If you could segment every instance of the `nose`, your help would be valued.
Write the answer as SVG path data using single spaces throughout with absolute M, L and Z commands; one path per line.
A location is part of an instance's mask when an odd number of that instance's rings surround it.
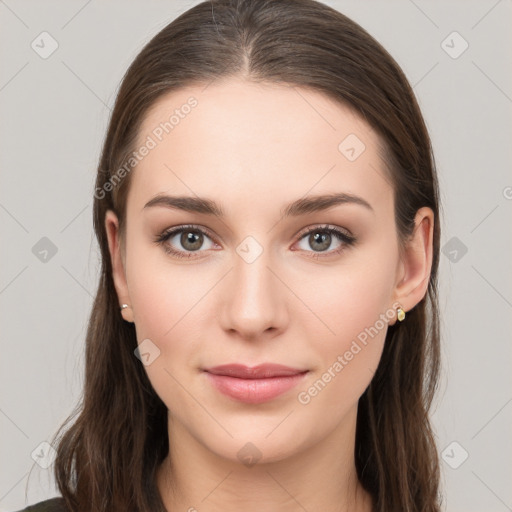
M 223 297 L 220 315 L 221 326 L 227 332 L 238 335 L 241 339 L 255 341 L 274 337 L 284 330 L 288 321 L 288 316 L 286 288 L 283 284 L 279 275 L 267 254 L 266 250 L 254 261 L 248 262 L 237 254 L 234 258 L 234 267 L 224 280 Z

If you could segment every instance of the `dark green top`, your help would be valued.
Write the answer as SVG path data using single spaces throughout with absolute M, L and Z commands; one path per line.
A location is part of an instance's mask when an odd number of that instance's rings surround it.
M 65 506 L 63 497 L 56 497 L 51 499 L 50 499 L 31 505 L 24 509 L 17 512 L 67 512 L 67 508 Z

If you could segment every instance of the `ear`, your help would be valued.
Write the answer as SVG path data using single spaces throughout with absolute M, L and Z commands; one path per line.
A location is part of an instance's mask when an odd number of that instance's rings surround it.
M 125 270 L 119 235 L 119 224 L 117 216 L 112 210 L 107 210 L 105 217 L 105 225 L 112 265 L 112 269 L 113 279 L 120 305 L 127 304 L 131 306 L 120 311 L 125 321 L 133 322 L 133 316 L 126 278 Z
M 399 302 L 402 308 L 405 312 L 410 310 L 423 299 L 428 289 L 432 263 L 433 245 L 433 231 L 435 219 L 432 209 L 427 207 L 423 207 L 418 210 L 415 217 L 415 227 L 413 232 L 404 249 L 399 266 L 398 279 L 394 292 L 395 302 Z M 392 326 L 396 321 L 396 317 L 388 323 Z

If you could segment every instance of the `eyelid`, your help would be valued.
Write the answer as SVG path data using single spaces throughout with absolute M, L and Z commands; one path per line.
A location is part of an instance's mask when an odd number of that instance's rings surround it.
M 342 228 L 334 225 L 326 224 L 320 225 L 315 225 L 304 228 L 295 236 L 301 239 L 306 235 L 312 232 L 319 231 L 329 231 L 338 232 L 343 235 L 348 239 L 352 239 L 356 238 L 345 228 Z
M 218 245 L 217 237 L 207 228 L 199 225 L 191 224 L 184 224 L 165 229 L 161 234 L 157 235 L 154 240 L 157 244 L 165 245 L 166 251 L 175 254 L 189 254 L 192 256 L 184 256 L 186 257 L 193 258 L 192 254 L 197 253 L 204 252 L 204 250 L 194 251 L 185 251 L 172 249 L 165 243 L 171 238 L 183 232 L 190 231 L 196 231 L 201 233 L 212 240 L 212 242 Z
M 294 245 L 301 242 L 304 239 L 311 233 L 318 232 L 328 233 L 336 238 L 340 243 L 340 247 L 326 251 L 312 251 L 306 250 L 305 252 L 308 258 L 321 259 L 325 258 L 326 259 L 338 256 L 343 252 L 355 244 L 357 240 L 355 236 L 350 233 L 346 228 L 342 228 L 334 225 L 325 224 L 323 225 L 318 225 L 310 226 L 301 230 L 297 236 L 298 238 Z
M 327 232 L 336 237 L 342 244 L 341 248 L 327 251 L 304 251 L 312 255 L 309 257 L 319 258 L 337 255 L 356 242 L 356 237 L 344 228 L 328 224 L 320 225 L 319 224 L 304 228 L 295 235 L 296 240 L 293 245 L 297 244 L 308 235 L 313 232 Z M 219 245 L 216 236 L 212 234 L 208 228 L 198 225 L 192 224 L 185 224 L 172 227 L 165 230 L 155 238 L 155 242 L 165 246 L 165 251 L 178 257 L 190 259 L 196 259 L 195 253 L 205 252 L 205 250 L 191 251 L 176 250 L 165 244 L 171 238 L 187 230 L 199 232 L 211 239 L 215 244 Z

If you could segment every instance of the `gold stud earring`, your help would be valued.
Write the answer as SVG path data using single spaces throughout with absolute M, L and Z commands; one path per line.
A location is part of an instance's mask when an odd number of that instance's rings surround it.
M 397 308 L 397 317 L 398 321 L 402 322 L 405 318 L 405 312 L 402 308 L 401 306 Z
M 122 304 L 120 307 L 121 314 L 124 320 L 130 323 L 133 323 L 133 313 L 131 310 L 131 306 L 127 304 Z

